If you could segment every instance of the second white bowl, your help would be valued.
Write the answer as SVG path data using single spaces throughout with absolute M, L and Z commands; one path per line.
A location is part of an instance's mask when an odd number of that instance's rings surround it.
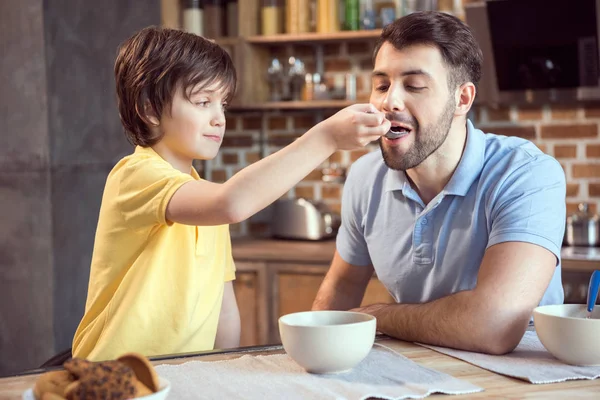
M 560 360 L 568 364 L 585 366 L 600 365 L 600 307 L 595 307 L 591 319 L 586 319 L 587 313 L 586 305 L 580 304 L 565 304 L 563 305 L 553 305 L 541 306 L 534 309 L 534 322 L 537 334 L 541 342 L 550 353 Z

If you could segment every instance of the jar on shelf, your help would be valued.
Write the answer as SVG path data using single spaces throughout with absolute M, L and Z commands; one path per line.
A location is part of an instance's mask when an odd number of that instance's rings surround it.
M 373 0 L 360 0 L 360 28 L 364 30 L 372 30 L 376 28 L 376 15 Z
M 345 30 L 355 31 L 360 29 L 360 15 L 359 0 L 345 0 L 344 4 L 345 12 Z
M 184 4 L 183 15 L 183 29 L 188 32 L 196 34 L 201 36 L 204 34 L 203 29 L 203 13 L 202 2 L 199 0 L 186 0 Z
M 283 32 L 283 11 L 281 5 L 281 0 L 262 0 L 261 5 L 261 35 L 272 35 L 279 34 Z
M 310 0 L 286 0 L 286 33 L 294 34 L 310 32 Z
M 212 39 L 224 36 L 224 28 L 223 24 L 225 16 L 225 5 L 223 0 L 204 0 L 203 16 L 204 18 L 204 36 Z
M 453 13 L 454 11 L 454 1 L 452 0 L 438 0 L 437 8 L 439 12 Z
M 316 8 L 317 26 L 316 31 L 320 33 L 325 33 L 336 32 L 340 30 L 340 26 L 339 7 L 340 3 L 339 0 L 317 0 L 317 10 Z
M 226 36 L 232 37 L 236 37 L 239 35 L 238 24 L 238 0 L 226 0 Z

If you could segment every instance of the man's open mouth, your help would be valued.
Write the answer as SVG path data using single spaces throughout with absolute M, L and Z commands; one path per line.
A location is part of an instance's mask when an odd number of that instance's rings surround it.
M 389 131 L 385 134 L 385 137 L 389 139 L 398 139 L 407 135 L 412 131 L 412 129 L 406 126 L 402 125 L 396 125 L 391 127 Z

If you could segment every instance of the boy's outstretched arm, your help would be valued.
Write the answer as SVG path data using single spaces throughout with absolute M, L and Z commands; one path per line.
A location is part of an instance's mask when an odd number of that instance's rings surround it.
M 360 148 L 384 135 L 390 129 L 390 122 L 370 104 L 359 104 L 347 107 L 315 126 L 293 143 L 281 150 L 245 168 L 222 185 L 205 181 L 195 181 L 186 183 L 174 193 L 167 207 L 166 216 L 169 221 L 190 225 L 216 225 L 237 223 L 248 218 L 277 200 L 336 151 Z

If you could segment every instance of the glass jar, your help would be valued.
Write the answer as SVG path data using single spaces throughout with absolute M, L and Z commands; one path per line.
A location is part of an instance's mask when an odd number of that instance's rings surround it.
M 204 18 L 204 35 L 208 38 L 212 39 L 224 36 L 224 30 L 223 28 L 225 5 L 223 0 L 204 0 L 203 16 Z
M 183 27 L 185 31 L 196 34 L 202 36 L 204 32 L 203 31 L 203 13 L 202 2 L 199 0 L 186 0 L 184 4 L 183 15 Z
M 261 35 L 274 35 L 279 34 L 283 32 L 283 11 L 281 5 L 280 0 L 262 0 L 261 5 Z

